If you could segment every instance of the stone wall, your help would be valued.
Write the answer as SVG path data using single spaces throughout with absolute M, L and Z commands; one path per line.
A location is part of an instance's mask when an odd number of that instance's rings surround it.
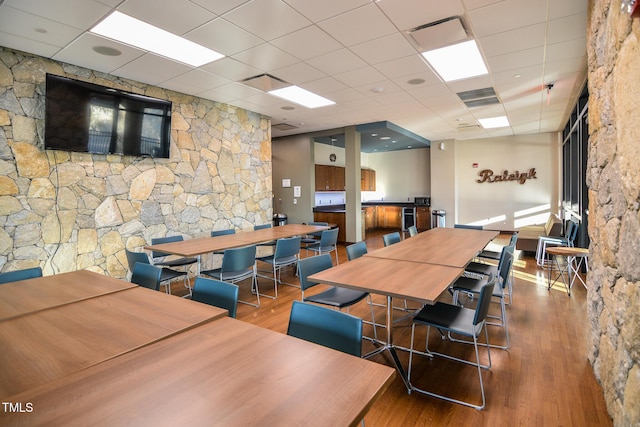
M 170 91 L 0 47 L 0 226 L 0 272 L 41 265 L 46 275 L 85 268 L 119 278 L 125 277 L 128 269 L 124 248 L 139 250 L 154 237 L 182 234 L 185 238 L 207 236 L 211 230 L 226 228 L 251 229 L 253 225 L 270 222 L 272 214 L 271 153 L 270 120 L 261 115 L 228 105 Z M 44 150 L 45 73 L 61 75 L 173 101 L 170 159 L 156 159 Z
M 588 29 L 589 107 L 589 154 L 587 180 L 589 187 L 590 220 L 589 231 L 591 240 L 588 283 L 588 314 L 592 332 L 592 340 L 589 358 L 603 389 L 609 412 L 615 425 L 624 426 L 640 425 L 640 166 L 640 126 L 638 126 L 640 98 L 640 44 L 640 13 L 636 12 L 633 17 L 620 12 L 620 1 L 592 0 L 590 4 Z

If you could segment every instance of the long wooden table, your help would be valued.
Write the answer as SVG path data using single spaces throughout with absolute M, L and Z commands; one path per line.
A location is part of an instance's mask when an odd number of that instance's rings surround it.
M 313 425 L 324 426 L 357 425 L 372 404 L 388 387 L 395 374 L 392 368 L 329 349 L 292 337 L 229 318 L 212 322 L 11 397 L 10 402 L 31 402 L 34 411 L 27 413 L 0 413 L 0 426 L 56 425 L 73 426 L 99 425 L 234 426 L 260 425 L 269 426 Z
M 466 266 L 488 243 L 498 235 L 499 231 L 447 228 L 435 228 L 418 234 L 399 243 L 370 252 L 367 256 L 425 263 L 462 267 Z
M 0 397 L 7 397 L 131 351 L 196 326 L 227 315 L 227 310 L 174 297 L 136 286 L 132 288 L 15 317 L 0 322 Z M 3 284 L 0 288 L 0 293 L 6 294 Z M 57 276 L 47 276 L 55 280 Z
M 112 278 L 86 270 L 65 273 L 4 284 L 0 287 L 0 321 L 14 317 L 95 297 L 136 287 L 137 285 L 124 281 Z
M 204 254 L 222 251 L 226 249 L 245 246 L 267 242 L 283 238 L 309 234 L 331 228 L 328 226 L 319 226 L 299 224 L 284 224 L 286 225 L 250 231 L 246 231 L 221 236 L 187 239 L 182 241 L 145 246 L 145 250 L 161 252 L 182 257 L 195 257 L 198 259 L 197 266 L 197 275 L 199 275 L 201 270 L 201 256 Z
M 393 340 L 393 298 L 409 299 L 432 305 L 442 293 L 464 272 L 464 268 L 472 258 L 490 242 L 498 233 L 497 231 L 445 228 L 436 228 L 384 248 L 372 252 L 362 257 L 310 276 L 309 280 L 318 283 L 324 283 L 384 295 L 387 299 L 386 328 L 387 336 L 386 341 L 367 357 L 387 350 L 407 388 L 411 392 L 412 387 L 399 360 Z
M 324 230 L 330 228 L 327 226 L 318 226 L 298 224 L 286 224 L 286 225 L 250 231 L 245 231 L 232 234 L 213 237 L 206 237 L 187 239 L 182 241 L 145 246 L 146 250 L 162 252 L 183 257 L 196 257 L 203 254 L 221 251 L 225 249 L 250 245 L 300 235 L 304 235 Z

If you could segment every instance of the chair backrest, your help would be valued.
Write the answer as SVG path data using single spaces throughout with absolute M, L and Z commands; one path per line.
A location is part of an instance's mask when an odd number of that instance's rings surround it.
M 253 245 L 243 247 L 226 249 L 224 252 L 221 268 L 221 273 L 226 273 L 242 271 L 254 266 L 255 264 L 256 246 Z
M 173 236 L 169 236 L 160 238 L 154 238 L 150 241 L 152 245 L 166 243 L 170 243 L 174 242 L 183 241 L 184 239 L 182 235 L 177 235 Z M 161 258 L 170 255 L 170 254 L 158 251 L 152 251 L 152 259 Z
M 162 269 L 151 264 L 136 262 L 132 272 L 131 282 L 150 289 L 159 290 L 162 271 Z
M 399 242 L 401 241 L 401 237 L 399 232 L 392 232 L 394 233 L 390 233 L 383 235 L 383 242 L 385 247 Z
M 408 228 L 409 236 L 412 237 L 418 234 L 417 226 L 413 225 Z
M 337 242 L 339 230 L 337 227 L 333 229 L 326 230 L 322 230 L 319 247 L 325 247 L 336 246 Z
M 258 225 L 254 225 L 254 230 L 256 230 L 270 228 L 272 227 L 272 224 L 268 223 L 266 224 Z
M 517 241 L 518 235 L 518 233 L 516 232 L 514 233 L 513 233 L 510 239 L 510 241 L 509 245 L 515 247 Z
M 308 222 L 307 225 L 316 226 L 328 226 L 329 224 L 330 223 L 326 222 L 310 221 L 312 222 Z M 316 231 L 318 232 L 313 232 L 308 234 L 308 236 L 315 236 L 316 238 L 321 235 L 322 231 Z
M 277 239 L 273 257 L 275 260 L 283 258 L 291 257 L 299 254 L 300 250 L 301 242 L 301 236 L 296 236 L 298 237 L 283 238 Z
M 512 267 L 513 259 L 514 255 L 513 254 L 513 247 L 509 246 L 503 249 L 504 255 L 500 257 L 504 259 L 500 260 L 499 272 L 498 274 L 500 282 L 501 288 L 502 286 L 503 290 L 508 283 L 510 271 Z M 511 248 L 511 250 L 508 249 Z
M 232 229 L 215 230 L 210 232 L 210 236 L 213 237 L 225 235 L 235 234 L 236 232 L 236 230 L 232 228 Z
M 361 241 L 350 245 L 346 247 L 347 256 L 349 261 L 358 258 L 362 256 L 368 252 L 367 247 L 365 241 Z
M 361 358 L 362 336 L 362 319 L 340 311 L 312 304 L 294 300 L 292 305 L 287 334 L 308 341 L 356 356 Z
M 236 318 L 239 293 L 239 288 L 237 285 L 213 279 L 201 277 L 197 277 L 194 284 L 192 292 L 192 300 L 225 309 L 229 311 L 229 317 Z
M 3 284 L 23 280 L 40 277 L 42 277 L 42 271 L 41 267 L 35 267 L 31 268 L 1 273 L 0 274 L 0 284 Z
M 491 302 L 494 285 L 493 280 L 484 285 L 481 289 L 478 300 L 474 317 L 473 324 L 477 325 L 484 321 L 488 314 Z
M 571 220 L 569 220 L 569 224 L 567 228 L 566 238 L 569 246 L 573 246 L 575 238 L 576 238 L 579 227 L 579 224 Z
M 143 263 L 150 264 L 149 258 L 146 253 L 140 252 L 135 252 L 125 248 L 125 251 L 128 263 L 129 268 L 132 272 L 134 267 L 137 262 Z
M 309 288 L 317 284 L 309 281 L 307 277 L 316 273 L 333 267 L 332 259 L 330 253 L 325 253 L 320 255 L 306 258 L 299 260 L 298 264 L 300 285 L 303 292 Z
M 482 230 L 483 228 L 482 226 L 478 225 L 457 224 L 454 224 L 454 228 L 467 229 Z

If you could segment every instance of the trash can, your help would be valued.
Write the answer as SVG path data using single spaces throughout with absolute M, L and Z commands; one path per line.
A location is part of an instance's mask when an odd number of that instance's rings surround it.
M 446 212 L 447 211 L 434 209 L 433 211 L 432 209 L 432 228 L 440 227 L 444 228 L 445 226 L 445 222 Z
M 286 214 L 274 214 L 273 217 L 273 225 L 276 226 L 281 226 L 286 224 L 287 222 L 287 218 L 288 218 Z

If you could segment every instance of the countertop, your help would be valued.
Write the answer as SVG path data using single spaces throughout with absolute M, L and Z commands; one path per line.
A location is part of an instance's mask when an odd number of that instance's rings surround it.
M 427 207 L 429 206 L 417 205 L 412 202 L 405 202 L 383 201 L 368 201 L 361 204 L 362 208 L 380 206 L 388 206 L 411 207 Z M 313 207 L 313 212 L 332 212 L 336 213 L 341 212 L 345 212 L 346 208 L 344 204 L 332 205 L 321 205 Z

